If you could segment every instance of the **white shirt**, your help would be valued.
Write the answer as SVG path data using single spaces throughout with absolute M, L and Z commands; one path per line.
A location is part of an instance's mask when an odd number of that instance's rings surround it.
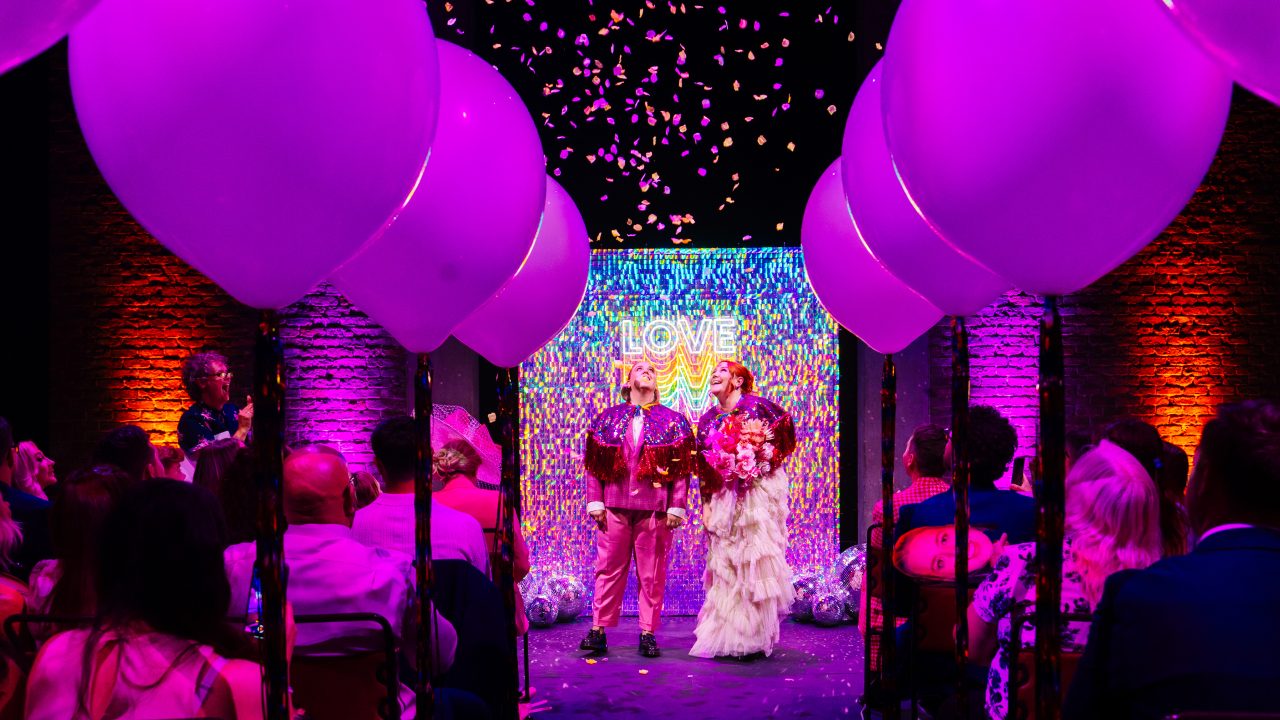
M 352 537 L 364 544 L 397 552 L 412 558 L 415 550 L 415 528 L 414 495 L 383 493 L 369 505 L 357 511 L 352 525 Z M 487 576 L 489 572 L 489 556 L 481 525 L 474 517 L 434 501 L 431 507 L 431 544 L 432 558 L 438 560 L 466 560 Z
M 414 571 L 410 557 L 384 549 L 370 547 L 355 540 L 347 526 L 332 524 L 289 525 L 284 537 L 285 562 L 288 571 L 286 596 L 297 615 L 323 613 L 372 612 L 384 617 L 407 649 L 416 641 L 413 630 Z M 335 655 L 382 649 L 381 633 L 376 627 L 347 623 L 299 624 L 294 651 L 301 656 Z M 230 616 L 243 616 L 246 610 L 256 551 L 255 543 L 234 544 L 225 551 L 224 560 L 232 591 Z M 432 609 L 439 631 L 434 635 L 437 667 L 443 669 L 452 664 L 457 642 L 456 632 L 450 623 Z

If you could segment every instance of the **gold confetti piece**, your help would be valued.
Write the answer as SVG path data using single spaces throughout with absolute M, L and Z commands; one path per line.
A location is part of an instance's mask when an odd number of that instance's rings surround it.
M 784 223 L 780 222 L 776 224 L 776 230 L 781 232 L 784 228 Z
M 732 146 L 734 140 L 730 137 L 726 137 L 723 143 L 724 147 L 728 147 Z
M 592 665 L 597 664 L 597 660 L 593 658 L 589 658 L 585 660 L 587 664 Z
M 641 669 L 637 672 L 642 675 L 646 675 L 649 674 L 649 670 L 645 669 Z
M 766 138 L 764 135 L 760 135 L 757 139 L 757 144 L 762 146 L 763 145 L 767 143 Z
M 794 151 L 796 146 L 794 142 L 788 142 L 787 147 L 788 151 Z
M 837 109 L 835 105 L 829 105 L 827 108 L 827 112 L 832 115 L 836 113 Z

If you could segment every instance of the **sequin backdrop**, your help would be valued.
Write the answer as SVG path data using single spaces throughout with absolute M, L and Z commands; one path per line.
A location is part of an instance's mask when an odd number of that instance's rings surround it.
M 795 569 L 827 565 L 838 550 L 838 348 L 836 324 L 820 305 L 806 279 L 798 248 L 760 248 L 752 249 L 595 250 L 586 297 L 570 325 L 521 368 L 524 526 L 535 570 L 562 570 L 579 576 L 590 591 L 595 553 L 594 527 L 585 513 L 582 449 L 585 427 L 598 412 L 619 401 L 619 382 L 632 362 L 645 355 L 658 366 L 663 401 L 695 418 L 702 409 L 710 370 L 723 357 L 736 357 L 755 372 L 759 392 L 792 411 L 800 445 L 785 467 L 791 478 L 791 512 L 788 560 Z M 671 553 L 665 604 L 666 614 L 695 614 L 701 606 L 705 546 L 697 491 L 690 487 L 690 523 L 676 533 Z M 626 615 L 637 612 L 634 572 L 623 603 Z

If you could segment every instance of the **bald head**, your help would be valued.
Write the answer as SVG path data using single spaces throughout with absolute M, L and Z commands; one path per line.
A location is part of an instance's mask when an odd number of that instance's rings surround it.
M 340 454 L 309 448 L 289 454 L 284 463 L 284 504 L 287 521 L 292 524 L 340 524 L 349 526 L 355 510 L 355 498 L 350 482 L 350 475 L 346 462 Z

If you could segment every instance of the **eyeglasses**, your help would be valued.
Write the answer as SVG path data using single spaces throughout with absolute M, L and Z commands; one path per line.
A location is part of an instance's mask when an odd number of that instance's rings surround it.
M 233 373 L 229 371 L 222 371 L 224 372 L 210 374 L 205 376 L 207 378 L 212 378 L 222 380 L 230 379 L 233 377 Z

